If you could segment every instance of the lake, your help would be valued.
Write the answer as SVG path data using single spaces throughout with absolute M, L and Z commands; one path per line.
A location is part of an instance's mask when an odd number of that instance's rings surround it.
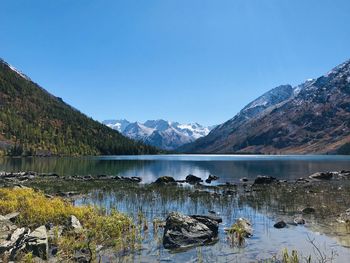
M 243 177 L 254 178 L 258 175 L 268 175 L 273 176 L 279 179 L 294 179 L 312 174 L 319 171 L 327 171 L 350 170 L 350 156 L 318 155 L 295 156 L 255 155 L 142 155 L 140 156 L 112 156 L 90 157 L 62 157 L 40 158 L 36 157 L 30 158 L 0 158 L 0 170 L 7 171 L 24 171 L 49 172 L 56 173 L 60 175 L 97 175 L 101 174 L 127 176 L 137 176 L 141 177 L 144 183 L 151 183 L 161 176 L 171 176 L 179 180 L 183 179 L 189 174 L 193 174 L 205 180 L 210 174 L 220 177 L 219 182 L 234 182 Z
M 75 205 L 92 204 L 106 209 L 107 213 L 111 209 L 117 209 L 136 219 L 138 214 L 142 213 L 150 229 L 143 232 L 142 249 L 136 253 L 122 255 L 110 253 L 102 258 L 107 263 L 112 257 L 116 261 L 123 257 L 123 262 L 254 262 L 270 258 L 281 253 L 284 248 L 288 248 L 289 252 L 294 249 L 304 256 L 312 255 L 316 259 L 317 253 L 309 240 L 314 240 L 318 247 L 330 258 L 333 251 L 337 254 L 333 262 L 350 262 L 350 230 L 337 223 L 335 218 L 325 220 L 312 215 L 305 215 L 306 223 L 303 227 L 290 225 L 284 229 L 274 229 L 273 224 L 280 219 L 287 221 L 299 214 L 301 208 L 312 205 L 317 210 L 327 209 L 338 212 L 350 207 L 350 183 L 340 181 L 328 187 L 328 182 L 321 190 L 315 189 L 314 192 L 294 190 L 289 187 L 284 190 L 280 187 L 269 189 L 265 192 L 255 192 L 244 194 L 225 195 L 218 191 L 220 197 L 214 197 L 207 192 L 196 196 L 191 195 L 191 187 L 186 186 L 171 188 L 148 189 L 147 186 L 119 187 L 111 184 L 102 187 L 93 183 L 87 189 L 87 195 L 74 199 Z M 161 176 L 171 176 L 179 180 L 183 179 L 190 173 L 205 179 L 211 174 L 221 178 L 215 183 L 238 182 L 240 178 L 247 177 L 250 183 L 257 175 L 269 175 L 280 179 L 293 180 L 320 171 L 329 171 L 350 170 L 350 156 L 274 156 L 252 155 L 159 155 L 155 156 L 114 156 L 67 158 L 0 158 L 0 171 L 32 171 L 65 175 L 112 175 L 141 177 L 143 183 L 151 183 Z M 178 211 L 187 214 L 207 214 L 211 209 L 224 219 L 219 229 L 219 241 L 213 245 L 193 248 L 176 254 L 162 247 L 162 231 L 155 232 L 152 228 L 152 221 L 156 218 L 164 219 L 169 212 Z M 223 229 L 232 225 L 239 217 L 245 217 L 253 223 L 254 235 L 241 247 L 231 246 Z M 59 181 L 49 188 L 59 187 Z

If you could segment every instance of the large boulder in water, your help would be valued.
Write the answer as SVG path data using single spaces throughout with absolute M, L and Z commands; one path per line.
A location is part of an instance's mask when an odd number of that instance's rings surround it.
M 221 218 L 216 217 L 212 216 L 207 216 L 199 215 L 187 216 L 177 212 L 172 212 L 167 217 L 164 231 L 163 242 L 164 247 L 168 249 L 183 248 L 208 244 L 218 241 L 218 226 L 220 222 L 222 222 Z
M 274 224 L 274 227 L 278 229 L 284 228 L 288 225 L 283 221 L 284 220 L 280 221 Z
M 190 184 L 194 184 L 199 183 L 203 181 L 200 177 L 195 176 L 191 174 L 189 174 L 186 178 L 186 182 Z

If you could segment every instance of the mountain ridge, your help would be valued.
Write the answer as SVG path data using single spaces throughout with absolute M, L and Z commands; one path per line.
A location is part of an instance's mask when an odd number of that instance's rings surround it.
M 252 117 L 245 115 L 245 110 L 249 110 L 251 105 L 261 106 L 257 101 L 266 94 L 271 94 L 276 88 L 267 92 L 246 106 L 236 115 L 226 122 L 218 126 L 205 137 L 199 139 L 193 143 L 180 147 L 177 151 L 191 153 L 259 153 L 270 154 L 289 153 L 303 154 L 312 153 L 335 153 L 343 146 L 350 142 L 350 60 L 347 60 L 324 75 L 316 79 L 308 80 L 292 89 L 288 88 L 290 95 L 285 96 L 262 109 L 255 111 Z

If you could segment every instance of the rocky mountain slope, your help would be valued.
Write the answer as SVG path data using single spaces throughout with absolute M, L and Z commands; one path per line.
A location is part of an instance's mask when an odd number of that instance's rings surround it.
M 171 122 L 163 120 L 149 120 L 143 123 L 137 122 L 132 123 L 126 120 L 109 120 L 102 122 L 106 125 L 117 130 L 127 137 L 143 142 L 149 145 L 155 146 L 167 150 L 174 150 L 180 146 L 194 141 L 199 138 L 207 135 L 212 127 L 205 127 L 197 123 L 189 124 L 181 124 L 177 122 Z
M 282 154 L 293 153 L 299 154 L 312 153 L 337 153 L 349 148 L 350 138 L 350 60 L 333 69 L 325 75 L 315 79 L 309 80 L 302 84 L 293 88 L 289 85 L 280 86 L 268 92 L 249 104 L 230 120 L 218 126 L 206 136 L 192 143 L 179 148 L 179 152 L 204 153 L 249 153 Z
M 28 77 L 4 61 L 0 59 L 0 155 L 86 155 L 109 154 L 134 154 L 155 153 L 158 151 L 154 148 L 132 140 L 88 117 L 67 104 L 60 98 L 54 96 L 29 79 Z

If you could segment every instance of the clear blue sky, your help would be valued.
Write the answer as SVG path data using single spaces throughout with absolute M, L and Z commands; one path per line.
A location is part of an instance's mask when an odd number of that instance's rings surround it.
M 49 91 L 93 118 L 99 120 L 118 118 L 126 118 L 133 121 L 162 118 L 182 122 L 199 122 L 205 124 L 218 124 L 230 119 L 248 102 L 275 86 L 288 83 L 295 85 L 306 79 L 319 76 L 350 57 L 350 0 L 127 0 L 31 0 L 2 0 L 0 4 L 0 57 L 24 72 Z

